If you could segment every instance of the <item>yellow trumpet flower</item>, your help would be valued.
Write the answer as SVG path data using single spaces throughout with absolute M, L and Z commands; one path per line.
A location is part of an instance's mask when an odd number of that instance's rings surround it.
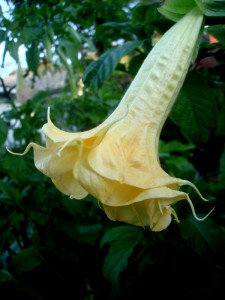
M 30 142 L 22 156 L 32 147 L 34 151 L 34 159 L 36 168 L 46 175 L 50 177 L 58 190 L 72 198 L 82 199 L 89 193 L 99 201 L 108 217 L 112 220 L 120 221 L 139 226 L 149 226 L 154 231 L 161 231 L 169 225 L 173 216 L 178 222 L 178 218 L 172 205 L 183 199 L 187 200 L 195 217 L 198 219 L 191 201 L 187 193 L 179 190 L 182 185 L 191 185 L 199 194 L 204 199 L 192 183 L 169 175 L 161 168 L 158 156 L 158 146 L 159 136 L 163 125 L 174 103 L 182 85 L 193 57 L 203 21 L 203 16 L 199 9 L 195 8 L 186 15 L 165 33 L 146 58 L 136 76 L 115 111 L 100 125 L 90 131 L 70 133 L 59 130 L 52 122 L 48 111 L 48 122 L 42 127 L 46 137 L 46 148 Z

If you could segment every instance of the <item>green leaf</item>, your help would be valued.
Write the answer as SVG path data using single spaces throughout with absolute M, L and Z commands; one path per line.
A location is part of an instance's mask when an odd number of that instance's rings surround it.
M 159 12 L 166 18 L 174 22 L 176 22 L 180 20 L 183 16 L 182 14 L 175 13 L 165 9 L 162 7 L 163 8 L 159 8 Z
M 11 41 L 7 40 L 9 41 L 6 41 L 7 47 L 7 49 L 12 58 L 17 62 L 19 61 L 18 53 L 19 43 L 17 42 Z
M 165 164 L 169 174 L 173 176 L 181 178 L 185 178 L 186 180 L 190 180 L 192 181 L 196 172 L 195 168 L 193 166 L 188 160 L 188 159 L 182 156 L 173 155 L 168 158 L 165 159 Z
M 74 44 L 78 49 L 81 46 L 82 38 L 81 34 L 71 26 L 68 26 L 67 29 Z
M 131 31 L 131 24 L 128 22 L 121 23 L 117 22 L 107 22 L 101 25 L 96 28 L 95 36 L 95 40 L 103 36 L 102 35 L 110 29 L 113 28 L 113 29 L 117 29 L 121 31 L 128 32 L 130 33 Z
M 7 46 L 7 40 L 5 43 L 4 50 L 2 56 L 1 68 L 4 68 L 4 64 L 7 51 L 8 51 Z
M 183 239 L 187 241 L 187 243 L 193 250 L 199 254 L 216 253 L 220 250 L 220 248 L 223 243 L 222 239 L 224 240 L 221 229 L 218 224 L 209 217 L 203 221 L 197 221 L 193 216 L 189 216 L 188 218 L 180 223 L 180 232 Z
M 166 143 L 161 140 L 160 139 L 159 146 L 159 155 L 162 166 L 170 175 L 181 178 L 184 178 L 192 181 L 196 172 L 196 171 L 193 165 L 189 162 L 188 157 L 190 155 L 187 151 L 196 147 L 192 144 L 191 143 L 187 144 L 184 144 L 176 140 Z M 178 156 L 177 153 L 182 153 L 183 155 L 182 156 Z
M 104 261 L 103 270 L 104 275 L 106 279 L 110 281 L 115 289 L 118 288 L 119 280 L 119 276 L 121 272 L 125 270 L 128 264 L 128 260 L 131 255 L 133 251 L 135 246 L 139 243 L 142 237 L 142 233 L 140 228 L 129 226 L 117 226 L 119 227 L 114 227 L 107 231 L 103 237 L 100 244 L 102 248 L 105 244 L 110 243 L 109 249 Z
M 182 153 L 195 148 L 195 145 L 191 144 L 193 143 L 184 144 L 179 141 L 175 140 L 166 143 L 161 140 L 160 139 L 159 146 L 160 152 L 165 152 L 163 153 L 172 152 L 178 152 Z
M 136 48 L 141 45 L 142 41 L 135 41 L 131 42 L 128 42 L 116 48 L 112 49 L 109 50 L 102 55 L 100 57 L 97 61 L 92 62 L 86 69 L 83 76 L 83 80 L 84 84 L 92 88 L 98 88 L 102 85 L 104 81 L 106 81 L 115 69 L 121 58 L 129 53 Z
M 0 146 L 4 143 L 7 137 L 8 129 L 8 127 L 6 123 L 0 118 Z
M 135 56 L 131 58 L 130 62 L 129 60 L 129 65 L 128 70 L 129 68 L 129 73 L 130 73 L 134 76 L 136 75 L 141 66 L 143 62 L 146 57 L 147 56 L 143 53 L 140 54 Z
M 65 221 L 57 225 L 57 231 L 59 230 L 66 234 L 69 238 L 76 240 L 78 240 L 79 235 L 77 230 L 78 229 L 74 228 L 75 226 L 76 225 L 70 222 L 67 222 L 65 219 Z
M 39 66 L 39 51 L 38 47 L 36 43 L 32 43 L 31 47 L 26 51 L 26 58 L 29 70 L 33 72 L 35 74 L 33 75 L 38 75 L 37 71 Z
M 8 172 L 13 181 L 17 183 L 22 182 L 24 181 L 26 177 L 27 167 L 27 162 L 26 158 L 19 156 L 13 155 L 9 153 L 9 154 L 4 157 L 3 164 L 4 167 Z
M 15 270 L 15 272 L 19 274 L 20 273 L 29 272 L 40 265 L 42 261 L 41 257 L 38 251 L 33 247 L 30 247 L 22 250 L 13 257 L 12 261 L 12 265 Z
M 222 155 L 220 159 L 220 168 L 219 183 L 219 188 L 225 189 L 225 147 Z
M 7 204 L 11 204 L 15 205 L 15 203 L 19 201 L 20 197 L 20 195 L 17 189 L 13 188 L 11 185 L 7 184 L 1 180 L 0 183 L 0 192 L 1 190 L 0 199 L 1 201 L 7 203 Z
M 23 38 L 24 44 L 27 46 L 31 44 L 31 41 L 33 41 L 35 37 L 34 30 L 35 32 L 35 28 L 30 26 L 25 26 L 27 27 L 22 27 L 20 30 L 21 35 Z
M 0 270 L 0 283 L 2 283 L 8 281 L 16 281 L 16 279 L 11 275 L 13 274 L 11 274 L 6 270 L 2 270 L 4 269 Z
M 74 42 L 61 38 L 59 41 L 59 46 L 63 48 L 65 53 L 66 58 L 69 58 L 72 62 L 72 63 L 76 65 L 78 61 L 78 55 L 79 45 L 74 43 Z
M 218 39 L 221 44 L 225 45 L 225 25 L 213 25 L 215 26 L 211 26 L 205 29 L 207 33 L 212 35 L 213 36 Z
M 196 145 L 204 143 L 208 140 L 211 130 L 216 124 L 217 108 L 215 102 L 218 97 L 218 91 L 208 86 L 206 81 L 204 77 L 199 75 L 189 75 L 186 79 L 185 83 L 181 90 L 176 102 L 170 115 L 170 119 L 177 125 L 181 128 L 182 134 L 189 140 Z
M 94 224 L 95 223 L 91 224 L 81 224 L 76 226 L 77 229 L 79 233 L 81 241 L 91 245 L 95 245 L 96 242 L 99 238 L 103 228 L 102 229 L 102 224 L 98 223 Z
M 224 17 L 225 15 L 225 1 L 223 0 L 195 0 L 195 1 L 199 7 L 206 16 L 213 17 Z
M 177 0 L 167 0 L 163 6 L 159 8 L 159 12 L 167 18 L 171 20 L 176 22 L 180 19 L 192 9 L 196 5 L 194 0 L 181 0 L 183 1 Z
M 0 218 L 0 229 L 2 229 L 7 223 L 8 222 L 8 218 L 5 216 L 1 215 Z M 0 246 L 0 252 L 2 250 Z
M 157 3 L 148 3 L 150 4 L 146 4 L 135 7 L 132 14 L 132 27 L 135 33 L 136 33 L 143 38 L 148 37 L 149 37 L 153 34 L 155 27 L 151 23 L 157 20 L 157 8 L 159 4 Z
M 0 44 L 4 41 L 5 41 L 7 34 L 5 30 L 0 30 Z
M 184 144 L 176 140 L 169 142 L 166 143 L 161 140 L 159 142 L 159 155 L 162 166 L 170 175 L 181 178 L 184 178 L 192 181 L 196 172 L 195 168 L 193 166 L 189 161 L 187 157 L 183 156 L 186 154 L 186 156 L 190 156 L 189 155 L 188 151 L 196 147 L 192 144 L 190 143 L 188 144 Z M 178 156 L 177 153 L 181 153 L 185 154 L 182 156 Z
M 218 115 L 217 122 L 216 135 L 221 136 L 221 135 L 225 135 L 225 98 L 221 105 L 221 108 Z
M 211 17 L 221 17 L 225 16 L 225 4 L 224 0 L 181 0 L 183 1 L 177 0 L 167 0 L 164 5 L 160 8 L 159 7 L 159 12 L 165 16 L 165 17 L 171 19 L 169 20 L 177 21 L 181 18 L 193 8 L 197 5 L 200 9 L 204 15 Z
M 167 0 L 163 6 L 161 7 L 170 11 L 173 12 L 180 14 L 185 14 L 193 8 L 196 4 L 195 5 L 195 0 L 182 0 L 184 1 L 176 0 Z

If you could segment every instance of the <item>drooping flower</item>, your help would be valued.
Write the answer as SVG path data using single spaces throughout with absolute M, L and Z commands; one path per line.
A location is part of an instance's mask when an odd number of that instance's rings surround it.
M 29 99 L 30 99 L 34 96 L 37 91 L 35 89 L 31 89 L 31 88 L 25 80 L 23 76 L 23 70 L 22 70 L 20 62 L 18 62 L 17 74 L 16 79 L 16 98 L 19 103 L 22 103 Z
M 158 155 L 158 146 L 159 136 L 163 125 L 175 101 L 186 75 L 195 51 L 198 38 L 203 21 L 203 14 L 196 8 L 191 11 L 166 32 L 148 55 L 117 108 L 102 124 L 91 130 L 84 132 L 69 133 L 58 129 L 51 121 L 49 112 L 47 123 L 42 127 L 46 137 L 46 148 L 30 142 L 22 156 L 32 147 L 34 151 L 34 162 L 38 170 L 50 177 L 58 190 L 72 198 L 82 199 L 89 193 L 95 197 L 101 204 L 108 217 L 112 220 L 120 221 L 139 226 L 149 226 L 154 231 L 161 231 L 169 225 L 173 216 L 178 222 L 178 218 L 172 205 L 185 198 L 188 202 L 194 215 L 197 219 L 192 203 L 187 193 L 179 190 L 182 185 L 190 185 L 200 194 L 197 189 L 191 182 L 170 176 L 161 168 Z

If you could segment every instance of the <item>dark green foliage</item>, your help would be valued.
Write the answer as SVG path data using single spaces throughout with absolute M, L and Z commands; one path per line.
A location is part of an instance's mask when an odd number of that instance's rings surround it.
M 225 238 L 224 240 L 223 232 L 218 224 L 209 217 L 204 222 L 200 222 L 194 219 L 193 216 L 189 216 L 185 221 L 181 222 L 180 227 L 181 234 L 183 238 L 187 241 L 188 245 L 193 248 L 195 252 L 201 255 L 206 254 L 214 253 L 215 254 L 219 254 L 224 249 L 220 246 L 225 243 Z
M 179 126 L 183 135 L 189 140 L 196 144 L 200 143 L 204 143 L 208 140 L 210 133 L 212 129 L 216 124 L 216 117 L 218 113 L 217 107 L 217 103 L 219 96 L 219 91 L 214 87 L 210 87 L 208 81 L 207 83 L 208 78 L 199 74 L 190 74 L 186 79 L 185 83 L 180 93 L 170 117 L 175 124 Z
M 202 11 L 203 11 L 206 16 L 215 17 L 224 17 L 225 15 L 225 4 L 223 0 L 195 0 L 195 1 L 199 6 Z
M 110 229 L 106 232 L 101 241 L 100 245 L 102 248 L 105 244 L 109 244 L 110 246 L 106 256 L 104 260 L 103 269 L 103 273 L 105 276 L 105 278 L 113 283 L 113 287 L 118 293 L 119 285 L 119 277 L 120 273 L 127 269 L 128 264 L 128 260 L 132 253 L 136 245 L 140 243 L 143 238 L 141 229 L 135 227 L 127 226 L 119 226 Z
M 0 120 L 0 146 L 4 143 L 7 137 L 7 134 L 8 128 L 5 122 L 1 119 Z
M 28 49 L 26 53 L 26 58 L 28 65 L 29 70 L 33 72 L 35 76 L 36 74 L 37 76 L 37 71 L 39 64 L 39 51 L 38 46 L 34 41 L 31 46 Z
M 225 190 L 225 150 L 224 150 L 220 160 L 220 167 L 219 182 L 219 187 L 224 190 Z
M 94 300 L 107 299 L 111 300 L 178 297 L 193 299 L 219 299 L 224 292 L 225 270 L 225 116 L 225 88 L 224 25 L 218 22 L 206 28 L 196 60 L 192 65 L 176 103 L 163 128 L 159 145 L 159 156 L 163 169 L 171 175 L 194 182 L 208 202 L 203 202 L 192 188 L 186 188 L 193 202 L 198 216 L 202 217 L 215 207 L 209 218 L 201 222 L 194 219 L 187 201 L 178 202 L 175 208 L 181 221 L 177 224 L 174 220 L 167 229 L 159 233 L 151 232 L 149 228 L 141 228 L 109 221 L 97 201 L 90 196 L 83 200 L 72 200 L 59 192 L 50 180 L 34 167 L 32 150 L 25 156 L 15 156 L 7 152 L 5 146 L 20 154 L 31 141 L 44 145 L 41 129 L 47 118 L 47 107 L 51 107 L 51 120 L 60 128 L 67 131 L 85 131 L 101 123 L 116 107 L 149 51 L 157 40 L 172 24 L 157 11 L 161 1 L 94 1 L 90 0 L 76 1 L 32 1 L 13 0 L 14 7 L 11 11 L 11 19 L 7 19 L 0 13 L 0 43 L 6 41 L 5 50 L 17 61 L 17 48 L 21 45 L 26 46 L 28 67 L 37 75 L 39 64 L 53 62 L 56 67 L 71 61 L 67 70 L 70 74 L 69 84 L 60 91 L 41 92 L 17 107 L 9 94 L 5 93 L 5 101 L 10 108 L 0 114 L 0 299 L 69 299 Z M 78 81 L 83 75 L 85 85 L 80 96 L 79 92 L 71 93 L 73 82 L 78 89 Z M 218 39 L 218 43 L 210 44 L 206 34 L 211 34 Z M 87 54 L 93 51 L 98 60 L 93 60 Z M 212 18 L 206 17 L 206 23 L 210 24 Z M 120 60 L 126 56 L 126 64 Z M 61 50 L 62 56 L 58 55 L 57 49 Z M 205 0 L 207 8 L 210 2 Z
M 141 44 L 142 42 L 138 41 L 134 41 L 132 42 L 128 42 L 114 49 L 111 49 L 106 52 L 96 61 L 90 64 L 85 71 L 83 78 L 83 82 L 91 88 L 100 88 L 102 85 L 109 77 L 115 69 L 122 57 L 123 57 L 128 54 Z

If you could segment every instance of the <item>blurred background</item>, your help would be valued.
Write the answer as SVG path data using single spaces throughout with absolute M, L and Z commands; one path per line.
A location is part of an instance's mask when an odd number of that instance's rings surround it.
M 175 208 L 181 221 L 177 224 L 174 220 L 167 229 L 159 233 L 153 232 L 148 228 L 141 228 L 108 220 L 95 199 L 89 195 L 82 201 L 71 200 L 56 189 L 49 178 L 43 175 L 34 167 L 32 150 L 24 157 L 13 156 L 6 151 L 6 146 L 15 152 L 23 152 L 27 144 L 32 141 L 44 145 L 44 137 L 41 129 L 47 118 L 47 107 L 51 106 L 51 117 L 56 126 L 67 131 L 81 131 L 90 129 L 99 124 L 115 109 L 148 53 L 161 37 L 174 23 L 163 17 L 157 10 L 162 1 L 60 0 L 18 0 L 6 1 L 0 0 L 0 202 L 0 299 L 16 297 L 23 299 L 83 299 L 87 300 L 136 298 L 140 299 L 171 296 L 183 298 L 218 299 L 224 290 L 225 274 L 225 63 L 225 19 L 206 18 L 205 25 L 197 56 L 193 62 L 178 98 L 163 128 L 160 139 L 159 152 L 161 165 L 169 174 L 194 182 L 208 202 L 202 202 L 193 190 L 186 188 L 200 218 L 216 207 L 204 222 L 195 221 L 187 201 L 178 202 Z

